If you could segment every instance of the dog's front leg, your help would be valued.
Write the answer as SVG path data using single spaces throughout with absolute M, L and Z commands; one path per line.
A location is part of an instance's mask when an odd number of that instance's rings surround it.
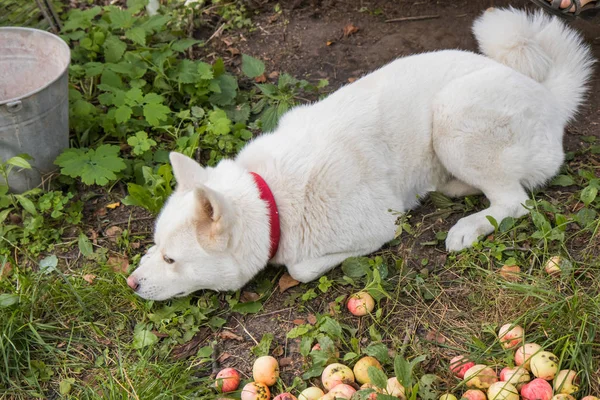
M 330 254 L 317 258 L 306 260 L 296 264 L 287 267 L 290 274 L 294 279 L 304 283 L 312 281 L 318 278 L 341 263 L 346 259 L 350 257 L 363 255 L 372 252 L 368 250 L 363 251 L 346 252 Z

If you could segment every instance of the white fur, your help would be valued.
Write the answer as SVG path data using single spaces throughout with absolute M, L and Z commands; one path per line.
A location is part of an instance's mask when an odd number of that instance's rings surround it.
M 298 106 L 283 116 L 275 132 L 257 137 L 242 150 L 235 161 L 222 161 L 217 167 L 204 169 L 183 155 L 172 154 L 171 158 L 178 186 L 157 220 L 155 236 L 156 245 L 129 279 L 139 283 L 138 294 L 144 298 L 160 300 L 190 293 L 199 289 L 238 290 L 269 262 L 286 266 L 293 278 L 305 282 L 315 279 L 349 257 L 371 253 L 395 236 L 395 216 L 388 210 L 405 211 L 419 205 L 419 199 L 434 189 L 455 197 L 482 191 L 492 203 L 488 209 L 463 218 L 449 232 L 446 245 L 451 252 L 463 249 L 494 229 L 485 216 L 492 215 L 498 222 L 508 216 L 519 217 L 525 214 L 526 190 L 539 186 L 555 175 L 563 161 L 562 137 L 565 124 L 573 117 L 585 91 L 585 83 L 591 72 L 591 55 L 577 34 L 557 19 L 510 9 L 484 12 L 474 25 L 474 32 L 486 56 L 464 51 L 442 51 L 401 58 L 341 89 L 316 104 Z M 281 220 L 281 240 L 277 254 L 269 261 L 269 215 L 249 171 L 257 172 L 268 182 L 276 200 Z M 201 226 L 214 228 L 206 238 L 197 234 L 198 205 L 209 197 L 215 211 L 211 221 Z M 172 265 L 162 260 L 164 255 L 174 260 Z

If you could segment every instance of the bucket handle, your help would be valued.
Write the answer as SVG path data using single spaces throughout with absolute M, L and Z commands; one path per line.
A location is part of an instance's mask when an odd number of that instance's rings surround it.
M 7 110 L 11 113 L 15 113 L 21 110 L 22 108 L 22 103 L 20 100 L 16 100 L 8 103 L 6 103 Z

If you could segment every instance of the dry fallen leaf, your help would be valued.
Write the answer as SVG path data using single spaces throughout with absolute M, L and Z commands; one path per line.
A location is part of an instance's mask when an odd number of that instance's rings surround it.
M 280 293 L 284 292 L 288 289 L 292 287 L 296 286 L 300 284 L 300 282 L 294 279 L 286 272 L 280 279 L 279 282 L 279 287 Z
M 426 335 L 426 340 L 433 342 L 438 342 L 436 343 L 442 344 L 446 341 L 445 337 L 438 332 L 433 330 L 430 330 Z
M 12 264 L 9 262 L 5 262 L 0 269 L 0 279 L 1 279 L 8 276 L 11 272 L 13 268 L 12 269 Z
M 313 314 L 309 314 L 307 318 L 308 322 L 312 325 L 315 325 L 317 323 L 317 319 L 315 315 Z
M 349 23 L 349 24 L 345 26 L 343 30 L 344 34 L 344 37 L 348 37 L 353 34 L 359 31 L 359 28 L 355 26 L 351 23 Z
M 96 209 L 93 214 L 94 216 L 101 217 L 106 216 L 107 212 L 107 210 L 105 207 L 101 207 L 97 209 Z
M 96 275 L 90 274 L 85 274 L 84 276 L 83 274 L 83 279 L 87 282 L 91 284 L 92 284 L 94 280 L 96 277 Z
M 267 76 L 271 79 L 275 79 L 278 78 L 279 74 L 279 72 L 278 71 L 274 71 L 272 72 Z
M 302 325 L 306 323 L 307 322 L 303 319 L 294 319 L 292 322 L 296 325 Z
M 240 51 L 236 48 L 232 47 L 228 47 L 227 50 L 228 51 L 229 51 L 232 56 L 239 55 L 240 53 Z
M 111 203 L 107 205 L 106 204 L 106 208 L 110 209 L 114 209 L 120 206 L 122 204 L 119 202 L 113 202 L 115 203 Z
M 346 80 L 350 83 L 351 83 L 355 82 L 358 78 L 355 77 L 351 77 Z
M 281 345 L 278 345 L 272 352 L 272 356 L 276 357 L 280 357 L 284 353 L 283 348 Z
M 112 226 L 108 228 L 107 228 L 105 232 L 106 237 L 113 241 L 116 241 L 116 237 L 121 235 L 123 231 L 123 229 L 118 226 Z
M 220 331 L 219 336 L 220 338 L 226 340 L 231 339 L 229 340 L 244 341 L 243 337 L 240 336 L 228 330 L 225 330 L 221 332 Z
M 263 74 L 255 78 L 255 82 L 258 83 L 263 83 L 267 81 L 266 75 L 263 72 Z
M 280 367 L 285 367 L 291 365 L 292 365 L 293 361 L 292 358 L 288 357 L 287 357 L 279 359 L 279 363 Z
M 335 42 L 331 41 L 327 41 L 326 44 L 328 46 L 330 46 Z
M 217 362 L 220 363 L 224 362 L 226 360 L 231 357 L 231 354 L 224 352 L 218 357 Z
M 121 255 L 117 255 L 115 256 L 110 256 L 107 261 L 107 265 L 115 272 L 120 273 L 127 273 L 129 265 L 129 262 L 127 258 Z
M 247 302 L 253 301 L 257 301 L 260 297 L 257 293 L 251 292 L 243 291 L 240 296 L 240 302 L 244 303 Z
M 233 43 L 233 41 L 228 37 L 224 37 L 226 38 L 222 38 L 221 40 L 226 46 L 230 47 Z

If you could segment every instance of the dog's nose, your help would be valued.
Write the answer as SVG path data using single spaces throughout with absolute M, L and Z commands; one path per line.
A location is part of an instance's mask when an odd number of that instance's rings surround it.
M 131 287 L 135 292 L 139 288 L 139 284 L 137 280 L 134 276 L 129 276 L 127 279 L 127 283 L 129 287 Z

